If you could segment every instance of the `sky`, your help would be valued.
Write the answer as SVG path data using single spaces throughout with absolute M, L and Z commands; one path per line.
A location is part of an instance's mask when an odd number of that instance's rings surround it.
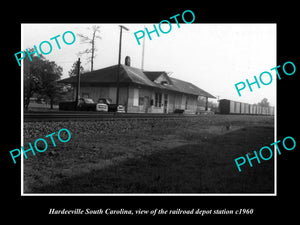
M 264 24 L 257 23 L 253 24 L 217 24 L 211 23 L 207 24 L 195 23 L 188 24 L 180 23 L 180 28 L 173 22 L 171 32 L 164 34 L 158 30 L 160 37 L 155 32 L 151 34 L 152 41 L 146 34 L 145 39 L 144 70 L 171 72 L 169 76 L 190 82 L 220 99 L 229 99 L 253 104 L 259 102 L 264 98 L 268 99 L 271 105 L 276 105 L 276 72 L 269 70 L 276 66 L 276 24 L 272 23 Z M 43 24 L 22 24 L 21 28 L 22 34 L 21 42 L 22 49 L 31 48 L 35 45 L 38 47 L 42 41 L 49 41 L 53 48 L 51 53 L 44 57 L 49 60 L 54 62 L 63 68 L 63 78 L 67 78 L 72 65 L 79 57 L 78 53 L 89 46 L 80 42 L 79 34 L 91 36 L 92 32 L 89 28 L 95 25 L 99 25 L 101 40 L 97 39 L 96 44 L 97 51 L 94 63 L 94 70 L 117 64 L 119 51 L 120 25 L 127 27 L 129 31 L 123 30 L 121 61 L 122 65 L 126 56 L 130 56 L 132 67 L 141 68 L 142 52 L 142 44 L 138 46 L 134 33 L 146 27 L 150 32 L 154 29 L 152 24 L 78 24 Z M 271 72 L 274 81 L 269 85 L 261 85 L 259 89 L 256 84 L 252 85 L 253 93 L 247 87 L 241 91 L 241 96 L 238 95 L 235 84 L 241 82 L 254 82 L 254 75 L 259 79 L 260 74 L 265 71 Z M 76 37 L 75 43 L 67 46 L 61 38 L 66 31 L 72 31 Z M 82 64 L 85 70 L 90 70 L 90 64 L 86 62 L 87 56 L 80 56 Z M 50 38 L 60 35 L 58 40 L 62 49 L 58 49 L 54 39 L 50 42 Z M 169 28 L 167 24 L 163 24 L 162 29 L 166 32 Z M 269 78 L 265 75 L 262 79 L 266 84 Z

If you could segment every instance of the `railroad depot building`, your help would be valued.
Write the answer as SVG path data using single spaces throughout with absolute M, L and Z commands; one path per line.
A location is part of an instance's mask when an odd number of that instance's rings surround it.
M 206 99 L 206 107 L 202 108 L 207 111 L 207 106 L 208 98 L 215 98 L 214 96 L 194 85 L 188 82 L 173 78 L 163 71 L 146 71 L 122 64 L 120 65 L 119 82 L 119 103 L 125 106 L 126 113 L 172 113 L 176 110 L 184 110 L 185 113 L 196 113 L 197 109 L 197 100 L 199 96 Z M 114 66 L 107 67 L 80 75 L 80 86 L 79 93 L 80 97 L 90 98 L 97 102 L 99 98 L 110 98 L 112 103 L 116 103 L 118 65 L 112 65 Z M 70 77 L 60 81 L 61 83 L 70 84 L 74 87 L 74 95 L 76 95 L 77 77 Z

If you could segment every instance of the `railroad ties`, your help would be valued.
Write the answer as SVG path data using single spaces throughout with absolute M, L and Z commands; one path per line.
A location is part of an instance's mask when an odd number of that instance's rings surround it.
M 177 119 L 191 117 L 199 117 L 199 115 L 187 114 L 153 114 L 131 113 L 107 113 L 87 112 L 61 112 L 24 112 L 24 122 L 37 121 L 54 121 L 77 120 L 114 120 L 131 119 L 135 119 L 142 120 L 162 118 L 169 119 Z

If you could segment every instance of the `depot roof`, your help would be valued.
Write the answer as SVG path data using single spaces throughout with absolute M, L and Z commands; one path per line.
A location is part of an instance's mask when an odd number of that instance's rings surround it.
M 184 81 L 168 76 L 166 72 L 162 71 L 144 71 L 140 69 L 129 66 L 124 65 L 120 65 L 120 70 L 119 83 L 125 83 L 129 84 L 131 83 L 156 88 L 169 90 L 177 92 L 195 95 L 208 97 L 209 98 L 215 98 L 215 97 L 202 89 L 188 82 Z M 117 79 L 117 75 L 118 65 L 114 65 L 109 67 L 104 68 L 85 73 L 80 76 L 80 84 L 109 84 L 116 83 Z M 59 81 L 62 83 L 76 84 L 78 78 L 74 77 L 70 77 Z M 158 83 L 154 81 L 162 76 L 163 76 L 167 82 L 165 83 Z

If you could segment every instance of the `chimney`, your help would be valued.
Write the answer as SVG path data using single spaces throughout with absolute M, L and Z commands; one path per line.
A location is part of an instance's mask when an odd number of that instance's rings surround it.
M 130 66 L 131 62 L 130 58 L 131 57 L 127 56 L 125 58 L 125 64 L 126 66 Z

